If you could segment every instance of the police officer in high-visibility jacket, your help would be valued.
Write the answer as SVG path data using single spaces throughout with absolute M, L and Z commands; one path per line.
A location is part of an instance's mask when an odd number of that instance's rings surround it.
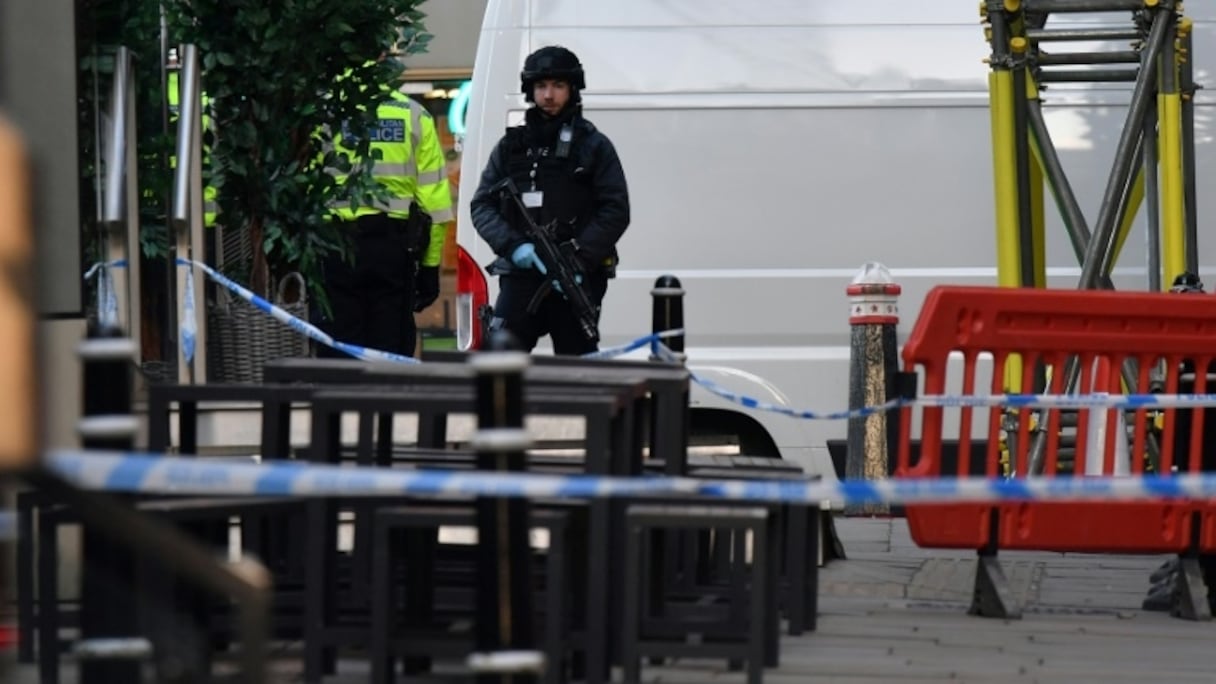
M 416 327 L 413 315 L 433 303 L 439 296 L 439 269 L 447 226 L 453 217 L 445 160 L 433 118 L 419 103 L 392 89 L 377 108 L 377 120 L 369 132 L 373 178 L 386 189 L 389 199 L 374 206 L 351 207 L 349 201 L 337 202 L 330 212 L 353 233 L 354 248 L 353 265 L 335 256 L 323 264 L 331 315 L 320 324 L 335 340 L 412 357 L 416 344 Z M 354 165 L 360 163 L 348 147 L 343 146 L 340 133 L 335 135 L 335 151 L 346 154 Z M 323 347 L 318 355 L 341 357 L 345 354 Z M 345 182 L 344 174 L 334 173 L 339 183 Z

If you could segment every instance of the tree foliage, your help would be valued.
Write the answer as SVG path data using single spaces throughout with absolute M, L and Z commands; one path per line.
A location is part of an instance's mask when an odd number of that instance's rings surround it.
M 205 138 L 209 153 L 205 181 L 218 190 L 219 223 L 248 231 L 257 249 L 249 278 L 253 290 L 264 293 L 271 279 L 291 270 L 301 270 L 319 295 L 317 272 L 320 261 L 333 251 L 347 253 L 347 240 L 325 217 L 331 202 L 367 202 L 381 192 L 370 177 L 370 165 L 351 165 L 332 150 L 332 136 L 346 124 L 362 130 L 373 121 L 386 86 L 398 82 L 403 67 L 400 60 L 382 56 L 403 56 L 424 49 L 428 39 L 417 0 L 165 0 L 166 17 L 177 42 L 197 45 L 212 126 Z M 355 139 L 356 154 L 366 159 L 368 142 L 365 135 Z M 336 185 L 327 167 L 349 174 L 345 185 Z

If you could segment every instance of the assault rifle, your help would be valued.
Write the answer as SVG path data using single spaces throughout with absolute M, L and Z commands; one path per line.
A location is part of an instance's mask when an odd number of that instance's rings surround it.
M 580 285 L 584 272 L 577 256 L 578 244 L 573 239 L 560 243 L 556 243 L 555 221 L 542 227 L 535 222 L 523 201 L 517 187 L 510 177 L 496 185 L 499 194 L 508 196 L 518 210 L 524 223 L 526 238 L 535 245 L 537 254 L 546 268 L 546 280 L 528 304 L 527 310 L 533 314 L 555 287 L 570 303 L 584 337 L 593 345 L 599 341 L 598 322 L 598 307 L 592 304 Z

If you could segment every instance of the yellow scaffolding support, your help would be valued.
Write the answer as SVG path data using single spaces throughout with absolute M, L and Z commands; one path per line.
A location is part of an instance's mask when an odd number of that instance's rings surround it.
M 1193 125 L 1188 124 L 1190 96 L 1195 86 L 1189 80 L 1191 20 L 1183 16 L 1181 3 L 1174 0 L 985 0 L 979 5 L 985 36 L 991 48 L 989 83 L 995 214 L 997 281 L 1000 286 L 1046 287 L 1044 184 L 1062 215 L 1083 273 L 1079 288 L 1110 288 L 1109 275 L 1150 192 L 1150 239 L 1159 241 L 1150 252 L 1150 289 L 1168 289 L 1178 274 L 1195 271 L 1195 217 L 1186 208 L 1195 206 L 1193 168 Z M 1077 205 L 1042 119 L 1040 94 L 1054 82 L 1121 82 L 1133 83 L 1133 97 L 1097 219 L 1091 227 Z M 1049 27 L 1052 15 L 1083 12 L 1128 14 L 1134 19 L 1127 25 Z M 1043 50 L 1043 44 L 1129 40 L 1134 49 L 1086 52 Z M 1011 367 L 1010 387 L 1019 385 L 1021 372 Z M 1151 146 L 1144 141 L 1145 131 L 1155 132 Z
M 1045 190 L 1053 197 L 1081 269 L 1078 289 L 1114 289 L 1110 276 L 1145 204 L 1149 235 L 1148 289 L 1168 289 L 1182 273 L 1197 274 L 1194 143 L 1191 21 L 1183 16 L 1179 0 L 982 0 L 979 6 L 985 37 L 990 46 L 988 87 L 991 123 L 997 285 L 1005 287 L 1046 287 Z M 1043 113 L 1042 93 L 1056 82 L 1122 82 L 1132 84 L 1131 99 L 1098 212 L 1092 224 L 1085 216 L 1056 152 Z M 1074 360 L 1063 368 L 1025 367 L 1023 358 L 1009 357 L 1001 380 L 1007 392 L 1040 391 L 1051 372 L 1063 373 L 1070 392 L 1079 373 Z M 1051 16 L 1081 12 L 1133 18 L 1128 24 L 1073 22 L 1058 27 L 1050 22 Z M 1057 51 L 1055 46 L 1081 43 L 1108 46 L 1120 41 L 1131 49 Z M 1004 418 L 1007 424 L 1035 417 L 1029 411 L 1008 413 Z M 1124 366 L 1124 383 L 1135 386 L 1135 370 Z

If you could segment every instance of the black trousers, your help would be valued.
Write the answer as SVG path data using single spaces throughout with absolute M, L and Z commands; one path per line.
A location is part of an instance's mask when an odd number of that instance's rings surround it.
M 329 257 L 322 265 L 331 311 L 330 317 L 322 317 L 321 328 L 339 342 L 410 356 L 415 355 L 416 329 L 413 310 L 417 264 L 417 236 L 413 235 L 407 220 L 377 214 L 364 216 L 342 226 L 354 233 L 354 263 L 350 265 L 337 256 Z M 318 357 L 349 358 L 347 354 L 318 344 Z
M 546 279 L 539 273 L 530 273 L 505 275 L 500 278 L 500 290 L 494 309 L 494 317 L 501 320 L 501 325 L 516 338 L 522 350 L 531 352 L 541 336 L 550 335 L 556 355 L 580 355 L 597 351 L 599 346 L 588 341 L 581 332 L 575 315 L 569 302 L 559 291 L 551 290 L 534 313 L 527 312 L 527 306 Z M 606 292 L 608 278 L 602 273 L 586 275 L 582 287 L 591 303 L 598 308 Z

